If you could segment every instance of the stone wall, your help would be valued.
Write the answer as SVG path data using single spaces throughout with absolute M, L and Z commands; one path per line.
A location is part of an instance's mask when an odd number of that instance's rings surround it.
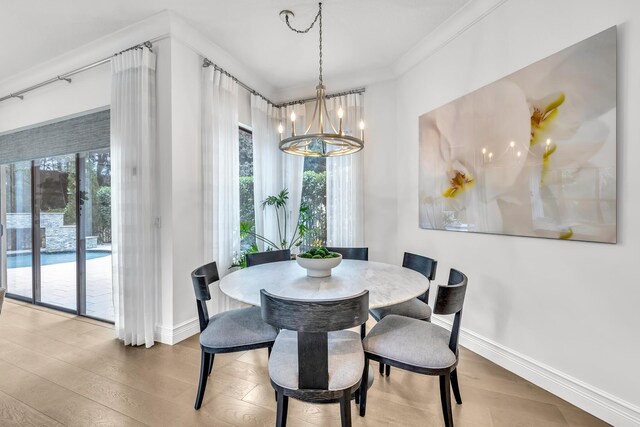
M 76 225 L 64 225 L 64 213 L 41 213 L 40 218 L 40 225 L 42 230 L 43 241 L 42 252 L 52 253 L 74 251 L 76 250 Z M 31 249 L 31 213 L 7 213 L 7 231 L 21 236 L 18 242 L 9 242 L 8 250 L 22 250 Z M 97 236 L 87 236 L 86 241 L 86 249 L 92 249 L 97 247 Z M 15 245 L 21 242 L 20 248 Z

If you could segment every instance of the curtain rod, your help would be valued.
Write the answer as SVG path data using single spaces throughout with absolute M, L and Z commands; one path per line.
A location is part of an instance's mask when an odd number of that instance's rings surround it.
M 29 87 L 10 94 L 0 98 L 0 102 L 14 98 L 22 100 L 24 99 L 24 94 L 47 85 L 60 81 L 72 82 L 71 76 L 78 74 L 106 63 L 110 61 L 112 57 L 134 49 L 140 49 L 147 48 L 152 52 L 152 42 L 160 40 L 165 37 L 162 36 L 131 47 L 106 58 L 82 67 L 73 70 Z
M 224 69 L 211 61 L 207 58 L 204 58 L 203 63 L 204 68 L 212 66 L 223 74 L 234 80 L 237 84 L 252 94 L 258 96 L 274 107 L 279 108 L 299 104 L 303 104 L 307 102 L 314 101 L 317 97 L 310 97 L 282 103 L 278 104 L 274 103 L 263 95 L 241 81 Z M 353 94 L 360 94 L 365 92 L 365 87 L 345 91 L 326 95 L 326 99 Z

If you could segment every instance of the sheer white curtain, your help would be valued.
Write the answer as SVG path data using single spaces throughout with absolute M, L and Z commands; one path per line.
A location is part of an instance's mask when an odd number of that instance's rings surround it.
M 292 112 L 296 113 L 296 128 L 299 132 L 304 129 L 305 121 L 305 106 L 300 104 L 283 108 L 275 108 L 257 95 L 252 95 L 253 160 L 254 182 L 254 197 L 257 233 L 262 235 L 273 242 L 279 244 L 280 239 L 275 211 L 271 208 L 263 210 L 261 203 L 266 197 L 277 194 L 285 188 L 289 191 L 287 230 L 282 230 L 286 233 L 284 237 L 289 243 L 295 231 L 301 202 L 304 158 L 283 153 L 279 148 L 278 124 L 282 123 L 285 128 L 284 135 L 291 135 L 291 125 L 290 116 Z M 259 249 L 266 250 L 266 246 L 258 242 Z
M 289 241 L 292 237 L 296 228 L 299 215 L 302 196 L 302 191 L 304 164 L 304 157 L 297 156 L 283 153 L 284 159 L 284 183 L 289 192 L 289 212 L 290 220 L 286 231 Z M 304 104 L 296 104 L 282 109 L 283 116 L 282 121 L 286 126 L 285 135 L 291 135 L 291 125 L 290 116 L 293 111 L 296 115 L 296 129 L 299 133 L 306 129 L 306 121 L 305 123 L 306 110 Z M 293 252 L 297 252 L 297 248 L 293 248 Z
M 358 153 L 345 156 L 327 158 L 327 245 L 332 246 L 364 246 L 363 181 L 363 151 Z M 343 129 L 346 134 L 359 135 L 359 122 L 363 117 L 362 94 L 352 94 L 331 99 L 328 106 L 333 123 L 337 126 L 337 111 L 341 106 L 344 112 Z
M 263 209 L 261 203 L 266 197 L 277 194 L 284 188 L 284 154 L 279 148 L 279 141 L 278 126 L 281 120 L 281 109 L 275 107 L 257 95 L 251 95 L 252 132 L 253 148 L 254 203 L 256 232 L 273 242 L 279 242 L 275 211 L 271 208 Z M 258 248 L 262 251 L 267 249 L 262 241 L 257 241 Z
M 145 345 L 150 348 L 154 343 L 154 334 L 158 261 L 157 219 L 156 158 L 156 107 L 155 76 L 156 56 L 147 49 L 134 49 L 118 55 L 112 59 L 111 125 L 112 221 L 112 253 L 115 318 L 115 329 L 119 338 L 127 345 Z
M 239 203 L 239 142 L 238 119 L 238 84 L 229 77 L 211 67 L 203 68 L 202 152 L 204 217 L 204 253 L 206 261 L 215 260 L 221 277 L 227 273 L 233 262 L 233 257 L 240 253 L 240 243 L 239 226 L 240 222 Z M 211 286 L 213 314 L 239 306 L 220 291 L 217 283 Z

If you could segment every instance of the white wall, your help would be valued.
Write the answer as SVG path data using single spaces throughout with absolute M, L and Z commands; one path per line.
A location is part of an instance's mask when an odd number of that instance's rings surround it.
M 397 264 L 401 262 L 402 256 L 398 248 L 397 234 L 398 230 L 397 213 L 396 174 L 398 169 L 397 164 L 395 124 L 396 116 L 396 86 L 395 81 L 386 81 L 368 87 L 363 99 L 364 109 L 364 115 L 366 120 L 364 158 L 364 227 L 365 245 L 369 247 L 370 259 Z
M 376 258 L 382 259 L 384 240 L 376 229 L 388 221 L 388 216 L 379 214 L 394 202 L 376 195 L 375 186 L 380 185 L 383 195 L 389 195 L 389 185 L 379 176 L 395 172 L 397 252 L 410 251 L 434 257 L 439 261 L 438 284 L 445 281 L 450 267 L 460 268 L 470 279 L 463 322 L 467 345 L 616 425 L 632 425 L 631 417 L 640 423 L 640 350 L 638 304 L 640 300 L 640 285 L 634 269 L 640 253 L 640 231 L 637 213 L 640 208 L 640 195 L 634 183 L 639 182 L 640 136 L 637 120 L 640 115 L 640 2 L 631 1 L 537 0 L 509 0 L 397 79 L 397 120 L 388 120 L 377 103 L 394 102 L 387 83 L 371 85 L 367 91 L 367 121 L 374 127 L 372 116 L 389 124 L 380 135 L 385 141 L 371 141 L 367 146 L 367 158 L 380 168 L 367 168 L 367 190 L 367 242 Z M 418 119 L 420 115 L 612 26 L 618 24 L 618 244 L 613 245 L 424 230 L 418 228 Z M 388 167 L 379 161 L 390 158 Z
M 195 268 L 205 262 L 202 255 L 203 251 L 202 180 L 201 155 L 201 82 L 202 58 L 179 41 L 172 39 L 172 86 L 171 90 L 172 102 L 172 147 L 171 152 L 172 168 L 172 221 L 167 224 L 173 235 L 172 273 L 173 293 L 172 303 L 173 307 L 173 328 L 188 324 L 197 318 L 195 299 L 190 274 Z
M 110 102 L 110 83 L 111 77 L 110 68 L 108 64 L 87 71 L 72 77 L 72 84 L 60 82 L 41 88 L 39 91 L 26 94 L 24 100 L 12 99 L 0 103 L 0 133 L 34 125 L 91 110 L 108 106 Z

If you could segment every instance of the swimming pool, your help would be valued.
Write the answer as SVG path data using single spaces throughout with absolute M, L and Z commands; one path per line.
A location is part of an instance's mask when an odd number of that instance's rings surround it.
M 41 265 L 47 265 L 63 263 L 76 262 L 76 252 L 61 252 L 59 253 L 41 253 Z M 15 268 L 28 267 L 32 266 L 32 253 L 21 253 L 19 254 L 7 254 L 7 268 Z M 87 260 L 108 256 L 111 255 L 111 251 L 105 250 L 92 250 L 87 252 L 86 257 Z

